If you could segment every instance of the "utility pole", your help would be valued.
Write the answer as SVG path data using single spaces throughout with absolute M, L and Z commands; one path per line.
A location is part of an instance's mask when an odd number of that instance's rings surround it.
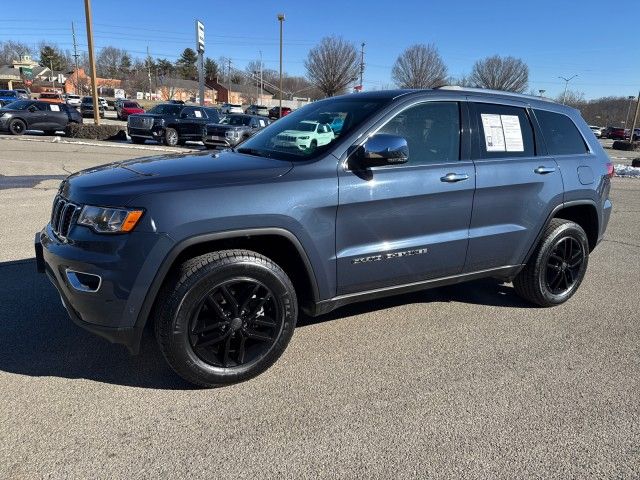
M 78 77 L 78 58 L 79 56 L 77 52 L 77 45 L 75 33 L 75 28 L 73 20 L 72 22 L 72 28 L 73 48 L 74 52 L 73 56 L 75 61 L 75 93 L 81 95 Z
M 89 59 L 89 64 L 91 76 L 91 82 L 93 102 L 94 121 L 95 125 L 100 125 L 100 113 L 97 87 L 96 74 L 93 40 L 92 23 L 90 0 L 84 0 L 85 10 L 85 15 L 87 35 Z
M 364 90 L 363 89 L 363 77 L 365 68 L 364 57 L 365 52 L 364 51 L 365 45 L 364 41 L 361 45 L 361 52 L 360 73 L 360 91 Z
M 567 103 L 566 102 L 566 98 L 568 86 L 568 83 L 573 79 L 579 76 L 576 74 L 571 77 L 567 78 L 561 76 L 557 77 L 565 81 L 565 88 L 563 98 L 563 104 Z
M 232 62 L 230 58 L 228 60 L 227 58 L 228 64 L 228 103 L 231 103 L 231 68 Z
M 147 61 L 148 71 L 149 91 L 149 100 L 152 100 L 152 90 L 151 69 L 151 57 L 149 52 L 149 48 L 147 45 Z
M 625 124 L 624 122 L 625 128 L 628 124 L 629 117 L 631 106 L 633 102 L 632 101 L 636 98 L 633 96 L 629 96 L 627 97 L 629 101 L 628 110 L 625 119 Z
M 633 122 L 632 126 L 630 130 L 630 142 L 633 142 L 634 133 L 640 110 L 640 91 L 638 95 L 638 100 L 636 103 L 636 108 Z
M 279 50 L 280 54 L 279 77 L 279 117 L 277 118 L 282 118 L 282 110 L 283 88 L 283 23 L 285 19 L 285 15 L 281 13 L 277 16 L 280 26 L 280 35 Z
M 50 68 L 51 74 L 52 90 L 55 91 L 55 79 L 54 75 L 52 62 L 52 58 L 50 56 Z
M 261 95 L 264 90 L 263 77 L 263 63 L 262 50 L 259 51 L 260 57 L 260 93 Z

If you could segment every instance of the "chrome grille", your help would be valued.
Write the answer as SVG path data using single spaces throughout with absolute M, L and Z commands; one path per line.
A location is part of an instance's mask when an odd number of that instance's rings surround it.
M 296 137 L 292 136 L 284 135 L 278 135 L 277 138 L 282 141 L 291 142 L 296 142 Z
M 134 128 L 151 129 L 153 122 L 153 118 L 149 117 L 133 115 L 128 117 L 128 122 L 129 126 Z
M 55 199 L 53 204 L 50 223 L 53 231 L 55 235 L 62 239 L 66 239 L 71 228 L 77 220 L 80 213 L 81 207 L 68 201 L 59 195 Z

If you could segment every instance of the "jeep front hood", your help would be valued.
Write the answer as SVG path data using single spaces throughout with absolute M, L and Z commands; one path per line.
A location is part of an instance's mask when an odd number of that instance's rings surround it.
M 286 174 L 293 167 L 292 162 L 246 155 L 229 151 L 218 153 L 206 152 L 186 155 L 180 154 L 147 157 L 109 164 L 77 172 L 66 179 L 61 186 L 61 194 L 74 202 L 85 204 L 116 206 L 125 206 L 134 198 L 144 194 L 215 187 L 228 185 L 257 183 Z

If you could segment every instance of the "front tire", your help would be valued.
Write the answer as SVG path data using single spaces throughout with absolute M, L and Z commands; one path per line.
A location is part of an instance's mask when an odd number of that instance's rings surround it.
M 14 119 L 9 123 L 8 128 L 9 132 L 13 135 L 22 135 L 25 133 L 26 129 L 26 125 L 24 121 L 19 119 Z
M 535 251 L 523 269 L 514 279 L 513 284 L 517 294 L 526 300 L 543 307 L 547 307 L 559 305 L 565 302 L 574 295 L 584 278 L 588 264 L 589 254 L 589 243 L 585 232 L 577 223 L 554 217 L 546 228 Z
M 280 357 L 291 339 L 297 320 L 297 300 L 294 288 L 286 273 L 270 259 L 254 252 L 243 250 L 227 250 L 202 255 L 189 260 L 177 268 L 159 296 L 160 301 L 155 310 L 155 330 L 160 349 L 175 372 L 190 383 L 205 387 L 214 387 L 245 381 L 265 371 Z
M 179 136 L 177 130 L 173 128 L 167 128 L 164 133 L 164 135 L 163 140 L 165 145 L 173 147 L 179 144 Z

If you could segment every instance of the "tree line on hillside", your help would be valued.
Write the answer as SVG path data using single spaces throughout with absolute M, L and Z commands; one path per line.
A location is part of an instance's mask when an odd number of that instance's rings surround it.
M 455 85 L 524 93 L 529 87 L 529 68 L 521 59 L 496 55 L 475 61 L 470 74 L 455 78 L 450 76 L 446 65 L 434 44 L 417 44 L 408 47 L 397 56 L 391 71 L 391 77 L 396 86 L 403 88 L 431 88 L 447 85 Z M 360 56 L 355 44 L 337 36 L 324 38 L 309 51 L 305 63 L 306 77 L 283 74 L 283 90 L 285 97 L 301 96 L 316 99 L 344 93 L 358 82 L 360 71 Z M 96 57 L 97 76 L 122 80 L 124 88 L 130 92 L 145 91 L 152 87 L 161 87 L 174 78 L 197 80 L 197 53 L 191 48 L 185 48 L 175 62 L 165 58 L 134 58 L 124 49 L 108 46 L 98 50 Z M 230 63 L 230 58 L 220 57 L 217 61 L 207 56 L 204 65 L 206 83 L 217 81 L 226 86 L 230 83 L 255 87 L 259 84 L 260 71 L 266 90 L 276 95 L 279 90 L 279 73 L 258 60 L 250 61 L 243 70 Z M 586 102 L 582 93 L 569 91 L 565 103 L 580 109 L 588 123 L 620 126 L 627 116 L 629 109 L 629 100 L 624 97 L 607 97 Z M 70 51 L 61 49 L 57 45 L 42 42 L 38 47 L 37 56 L 41 65 L 65 72 L 73 70 L 76 62 Z M 0 65 L 9 64 L 21 55 L 34 53 L 29 45 L 14 41 L 0 42 Z M 87 53 L 83 52 L 78 59 L 78 66 L 89 71 Z M 564 95 L 555 100 L 563 102 Z

